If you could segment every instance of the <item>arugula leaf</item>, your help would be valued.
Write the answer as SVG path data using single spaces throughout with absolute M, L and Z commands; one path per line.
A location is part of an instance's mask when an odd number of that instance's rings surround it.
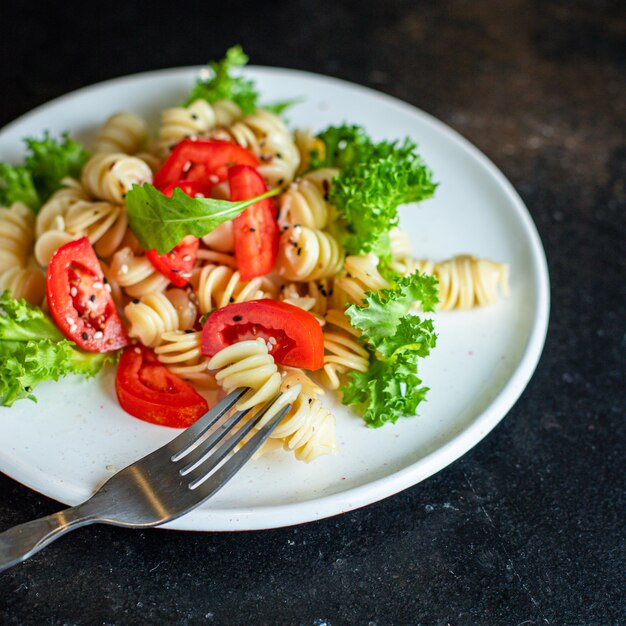
M 25 139 L 30 154 L 26 157 L 25 164 L 31 173 L 33 181 L 43 203 L 56 191 L 62 187 L 62 179 L 68 176 L 75 178 L 79 177 L 83 167 L 88 158 L 88 154 L 80 144 L 71 138 L 67 132 L 61 134 L 61 140 L 57 141 L 46 131 L 43 138 L 39 140 L 32 138 Z
M 430 171 L 423 162 L 416 150 L 416 144 L 407 138 L 402 143 L 383 141 L 376 144 L 360 126 L 343 125 L 338 127 L 329 127 L 317 136 L 324 144 L 323 156 L 319 151 L 312 151 L 311 170 L 323 167 L 339 167 L 341 172 L 333 179 L 327 199 L 336 207 L 337 219 L 331 224 L 330 232 L 339 239 L 348 254 L 359 255 L 373 251 L 385 257 L 386 236 L 390 229 L 398 223 L 397 207 L 401 204 L 420 201 L 432 196 L 436 188 Z
M 22 202 L 33 210 L 37 210 L 41 206 L 41 201 L 35 187 L 31 173 L 28 168 L 22 165 L 15 166 L 0 162 L 0 206 L 9 206 L 15 202 Z
M 294 106 L 304 101 L 305 98 L 299 97 L 277 102 L 268 104 L 261 105 L 261 109 L 262 108 L 268 111 L 277 115 L 282 115 L 285 111 Z
M 12 299 L 9 292 L 5 291 L 0 297 L 0 309 L 4 312 L 0 316 L 0 405 L 11 406 L 16 400 L 27 398 L 37 401 L 32 391 L 41 382 L 47 380 L 56 380 L 69 374 L 78 374 L 89 378 L 95 376 L 106 363 L 115 361 L 117 357 L 114 353 L 97 353 L 85 352 L 77 348 L 74 343 L 66 339 L 54 324 L 39 308 L 31 306 L 25 301 Z
M 249 60 L 240 45 L 228 49 L 224 58 L 220 61 L 211 61 L 208 65 L 208 76 L 198 78 L 184 106 L 187 106 L 197 99 L 203 99 L 210 103 L 220 100 L 230 100 L 236 103 L 244 114 L 251 114 L 256 108 L 259 95 L 253 81 L 242 76 L 231 76 L 231 70 L 245 66 Z
M 143 248 L 147 250 L 155 248 L 158 254 L 164 254 L 170 251 L 187 235 L 201 237 L 209 233 L 220 224 L 237 216 L 247 207 L 265 198 L 280 194 L 282 189 L 278 187 L 252 199 L 236 202 L 206 198 L 190 197 L 176 187 L 171 198 L 166 196 L 149 183 L 141 186 L 134 185 L 125 197 L 129 226 Z
M 402 320 L 410 310 L 413 302 L 420 302 L 422 310 L 428 312 L 433 311 L 438 301 L 437 280 L 434 276 L 416 273 L 399 278 L 395 284 L 390 287 L 377 292 L 367 291 L 363 305 L 352 305 L 347 308 L 346 313 L 351 321 L 351 325 L 361 331 L 364 338 L 375 348 L 380 349 L 381 342 L 386 338 L 392 337 L 397 331 Z

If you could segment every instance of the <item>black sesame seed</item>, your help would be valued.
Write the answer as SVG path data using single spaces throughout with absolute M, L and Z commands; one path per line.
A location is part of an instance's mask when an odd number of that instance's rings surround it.
M 229 302 L 232 303 L 235 301 L 233 297 L 232 296 L 229 298 Z
M 132 300 L 132 303 L 135 304 L 139 304 L 140 302 L 140 300 L 136 298 Z
M 249 230 L 251 232 L 256 232 L 256 229 L 252 227 L 250 227 Z
M 302 251 L 302 248 L 298 248 L 297 251 L 297 256 L 300 256 Z
M 89 298 L 90 302 L 95 302 L 95 298 L 96 298 L 95 294 L 92 294 Z
M 238 322 L 242 320 L 242 316 L 237 315 L 233 317 L 233 321 Z
M 84 341 L 85 339 L 85 342 L 88 338 L 88 334 L 85 332 L 83 332 L 81 336 Z

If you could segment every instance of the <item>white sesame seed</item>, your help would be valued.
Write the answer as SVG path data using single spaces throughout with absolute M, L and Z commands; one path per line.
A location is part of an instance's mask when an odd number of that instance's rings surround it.
M 69 325 L 73 325 L 75 324 L 74 320 L 71 316 L 67 315 L 65 319 L 66 319 L 66 321 Z
M 77 326 L 76 324 L 72 324 L 69 329 L 70 332 L 72 333 L 76 331 L 77 330 Z
M 185 262 L 187 262 L 191 260 L 191 256 L 189 255 L 184 255 L 182 260 Z
M 96 290 L 102 289 L 103 285 L 101 282 L 94 282 L 93 284 L 93 288 Z
M 104 285 L 106 290 L 110 293 L 111 293 L 112 289 L 111 290 L 111 285 L 107 283 L 107 284 Z
M 99 339 L 103 337 L 103 332 L 101 331 L 96 331 L 94 334 L 94 339 Z
M 211 183 L 216 184 L 219 182 L 219 177 L 215 175 L 210 175 L 208 178 Z
M 72 286 L 70 290 L 70 294 L 72 297 L 76 297 L 77 293 L 77 288 L 73 286 Z
M 123 264 L 120 268 L 120 273 L 123 275 L 127 274 L 129 270 L 129 268 L 127 264 Z
M 140 354 L 141 354 L 141 349 L 139 347 L 135 347 L 134 350 L 135 353 Z

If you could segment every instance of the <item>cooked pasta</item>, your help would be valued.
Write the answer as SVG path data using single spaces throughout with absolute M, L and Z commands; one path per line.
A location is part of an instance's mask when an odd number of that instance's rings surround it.
M 137 153 L 143 145 L 147 136 L 147 129 L 145 121 L 136 114 L 129 112 L 122 112 L 112 115 L 102 126 L 97 133 L 94 143 L 94 152 L 107 153 L 122 153 L 130 155 Z
M 297 172 L 303 172 L 308 171 L 312 154 L 315 153 L 320 158 L 324 158 L 325 152 L 325 146 L 323 141 L 314 136 L 309 129 L 296 129 L 294 132 L 294 140 L 300 156 L 300 165 Z
M 241 281 L 239 272 L 234 270 L 230 267 L 222 265 L 205 265 L 192 276 L 192 283 L 195 287 L 199 308 L 203 314 L 231 303 L 248 301 L 263 298 L 269 295 L 270 284 L 261 277 L 254 278 L 250 281 Z
M 278 255 L 276 262 L 276 269 L 279 275 L 290 281 L 307 282 L 333 276 L 339 272 L 343 264 L 343 249 L 333 236 L 321 230 L 297 225 L 283 231 L 280 237 Z
M 444 311 L 452 309 L 467 309 L 478 306 L 485 306 L 495 303 L 498 299 L 498 287 L 505 296 L 509 294 L 508 279 L 508 265 L 490 260 L 479 258 L 469 255 L 459 255 L 450 259 L 439 262 L 424 260 L 416 261 L 415 268 L 423 273 L 434 275 L 438 281 L 439 302 L 438 310 Z
M 123 288 L 130 297 L 137 298 L 153 293 L 163 291 L 169 283 L 168 279 L 157 271 L 146 256 L 134 254 L 130 247 L 123 247 L 113 255 L 109 266 L 110 278 Z
M 9 290 L 13 298 L 20 299 L 24 299 L 34 306 L 41 306 L 44 300 L 46 291 L 46 277 L 39 271 L 16 266 L 8 269 L 0 273 L 0 293 Z
M 309 178 L 305 177 L 292 183 L 286 191 L 279 198 L 279 224 L 283 227 L 297 224 L 310 228 L 324 229 L 327 224 L 329 215 L 329 207 L 324 195 L 324 191 Z
M 358 343 L 356 330 L 345 324 L 336 329 L 331 327 L 336 323 L 332 315 L 326 316 L 327 325 L 324 329 L 324 350 L 325 350 L 323 371 L 321 375 L 322 382 L 326 388 L 333 390 L 338 389 L 341 383 L 339 376 L 350 371 L 366 372 L 369 367 L 369 355 L 366 349 Z M 339 312 L 344 317 L 343 313 Z
M 323 326 L 325 322 L 324 317 L 328 308 L 329 297 L 333 296 L 333 289 L 330 279 L 323 279 L 319 281 L 313 281 L 306 283 L 290 283 L 282 286 L 279 292 L 279 299 L 299 307 L 313 314 Z
M 197 320 L 198 314 L 197 298 L 193 292 L 187 289 L 179 288 L 170 288 L 165 291 L 165 295 L 174 307 L 177 313 L 179 321 L 179 329 L 186 330 L 192 329 L 195 325 Z
M 148 165 L 139 158 L 120 153 L 96 153 L 88 160 L 84 167 L 82 177 L 82 183 L 89 194 L 96 198 L 118 204 L 123 204 L 125 195 L 134 184 L 139 185 L 152 182 L 152 171 Z
M 162 334 L 179 329 L 179 318 L 175 308 L 164 293 L 151 293 L 129 303 L 124 309 L 124 313 L 129 323 L 128 336 L 139 339 L 141 343 L 149 347 L 156 347 L 163 342 Z
M 228 392 L 240 387 L 247 387 L 251 389 L 238 402 L 236 406 L 237 410 L 244 410 L 269 401 L 279 393 L 281 384 L 281 377 L 264 341 L 260 338 L 255 340 L 242 341 L 229 346 L 221 350 L 210 359 L 208 364 L 209 370 L 219 370 L 215 375 L 216 381 Z
M 33 238 L 34 217 L 32 211 L 25 205 L 21 203 L 15 203 L 9 208 L 0 208 L 0 274 L 9 269 L 16 267 L 22 267 L 25 263 L 31 249 Z
M 344 267 L 346 274 L 337 279 L 335 283 L 336 288 L 346 294 L 348 303 L 357 304 L 362 304 L 366 291 L 378 291 L 387 287 L 389 283 L 380 273 L 378 269 L 379 259 L 373 252 L 366 255 L 360 256 L 348 256 L 345 260 Z
M 159 361 L 165 365 L 173 373 L 203 388 L 216 388 L 215 377 L 208 370 L 208 358 L 201 355 L 201 332 L 189 330 L 174 330 L 161 333 L 161 344 L 154 349 Z

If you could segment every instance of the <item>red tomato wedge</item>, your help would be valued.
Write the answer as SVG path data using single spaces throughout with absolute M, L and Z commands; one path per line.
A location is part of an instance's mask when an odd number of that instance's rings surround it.
M 240 303 L 231 304 L 217 310 L 208 317 L 202 331 L 202 353 L 208 356 L 213 356 L 222 349 L 239 341 L 261 338 L 269 345 L 269 352 L 277 363 L 312 370 L 320 369 L 323 365 L 324 349 L 323 334 L 319 323 L 313 315 L 291 304 L 274 300 L 263 299 Z
M 56 324 L 66 337 L 85 350 L 95 352 L 107 352 L 116 350 L 128 345 L 128 339 L 122 322 L 107 286 L 100 264 L 92 247 L 87 238 L 85 237 L 61 246 L 54 254 L 48 266 L 46 285 L 48 307 Z
M 199 245 L 199 240 L 190 234 L 182 240 L 173 250 L 168 253 L 160 255 L 153 249 L 146 252 L 146 256 L 155 268 L 158 271 L 166 277 L 177 287 L 184 287 L 189 281 L 191 271 L 194 265 Z M 192 197 L 211 197 L 212 184 L 195 181 L 178 180 L 166 186 L 161 192 L 171 198 L 175 188 L 179 188 L 186 194 Z
M 277 256 L 280 232 L 276 217 L 276 209 L 272 198 L 267 198 L 248 207 L 237 217 L 233 221 L 234 247 L 237 266 L 242 280 L 249 280 L 258 276 L 263 276 L 272 270 Z M 266 192 L 267 186 L 264 180 L 255 168 L 243 164 L 229 168 L 228 173 L 231 201 L 240 201 L 253 198 Z
M 189 282 L 199 246 L 199 240 L 195 237 L 191 235 L 185 237 L 173 250 L 165 254 L 160 255 L 153 249 L 146 252 L 146 256 L 155 268 L 158 271 L 170 280 L 176 287 L 183 287 Z
M 162 190 L 172 183 L 182 180 L 198 181 L 215 184 L 226 179 L 228 168 L 234 165 L 246 165 L 257 167 L 260 163 L 259 159 L 249 151 L 235 143 L 215 140 L 188 138 L 177 144 L 154 178 L 154 186 Z
M 123 409 L 135 417 L 151 423 L 177 428 L 186 428 L 202 416 L 208 409 L 208 403 L 191 385 L 170 372 L 165 366 L 160 363 L 152 351 L 142 346 L 128 346 L 123 353 L 118 366 L 116 377 L 116 390 L 118 399 Z

